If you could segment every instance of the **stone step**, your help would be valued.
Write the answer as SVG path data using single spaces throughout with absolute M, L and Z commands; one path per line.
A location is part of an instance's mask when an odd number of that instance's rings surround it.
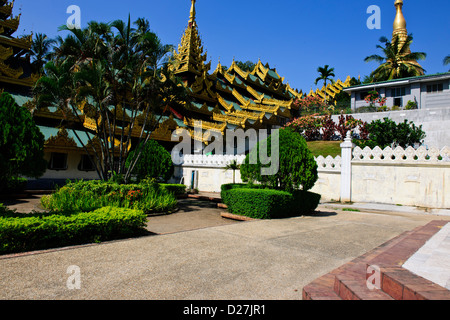
M 401 267 L 379 267 L 380 279 L 380 289 L 384 292 L 388 294 L 396 300 L 450 300 L 450 291 L 443 287 L 413 273 L 408 270 Z
M 442 221 L 433 221 L 427 225 L 405 232 L 376 248 L 310 283 L 303 290 L 303 299 L 314 300 L 324 299 L 343 300 L 411 300 L 415 299 L 434 300 L 450 299 L 450 291 L 416 275 L 403 268 L 402 265 L 436 233 L 448 222 Z M 374 286 L 368 286 L 369 277 L 376 275 L 378 279 L 370 278 L 370 281 L 374 280 Z
M 326 274 L 303 288 L 303 300 L 342 300 L 336 293 L 334 289 L 335 276 L 331 274 Z

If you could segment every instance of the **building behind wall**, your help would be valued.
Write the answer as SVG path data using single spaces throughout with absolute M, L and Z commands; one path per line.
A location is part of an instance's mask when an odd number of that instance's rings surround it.
M 360 108 L 367 107 L 368 103 L 364 100 L 371 91 L 377 91 L 381 97 L 386 97 L 386 107 L 391 109 L 398 110 L 405 109 L 410 101 L 415 104 L 415 108 L 419 109 L 438 108 L 450 108 L 450 73 L 445 73 L 392 80 L 381 82 L 349 87 L 343 90 L 351 95 L 351 107 L 354 112 L 360 111 Z

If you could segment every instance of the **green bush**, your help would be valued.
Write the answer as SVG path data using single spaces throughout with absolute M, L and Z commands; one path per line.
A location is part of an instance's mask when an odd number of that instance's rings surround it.
M 226 199 L 225 203 L 228 207 L 228 211 L 231 213 L 257 219 L 268 219 L 281 218 L 291 207 L 291 203 L 293 200 L 293 196 L 289 192 L 267 189 L 244 189 L 241 188 L 237 189 L 233 189 L 226 191 Z
M 269 175 L 262 175 L 262 166 L 260 155 L 267 153 L 263 151 L 265 146 L 271 154 L 273 149 L 271 137 L 257 144 L 247 156 L 240 170 L 243 182 L 258 182 L 262 185 L 275 189 L 281 189 L 287 191 L 292 191 L 297 189 L 301 189 L 306 191 L 312 189 L 318 178 L 318 167 L 313 155 L 308 148 L 305 138 L 300 134 L 289 128 L 284 128 L 279 130 L 279 141 L 276 141 L 279 148 L 279 158 L 272 155 L 268 157 L 277 158 L 271 160 L 279 163 L 279 169 L 276 173 Z M 256 164 L 251 164 L 250 159 L 257 159 Z
M 4 254 L 46 249 L 72 245 L 77 245 L 119 239 L 144 234 L 147 218 L 143 211 L 120 208 L 105 207 L 89 213 L 65 214 L 32 214 L 25 216 L 19 214 L 11 213 L 0 215 L 0 254 Z
M 169 192 L 175 194 L 173 195 L 178 196 L 186 194 L 186 192 L 187 186 L 182 184 L 160 184 L 161 188 L 164 189 Z
M 12 177 L 16 177 L 20 175 L 28 177 L 38 178 L 44 174 L 47 166 L 44 156 L 44 136 L 36 125 L 30 112 L 25 108 L 18 105 L 9 93 L 3 92 L 0 96 L 0 191 L 3 192 L 7 182 Z
M 301 190 L 297 190 L 292 192 L 270 189 L 265 189 L 261 186 L 238 184 L 223 185 L 221 194 L 223 202 L 227 205 L 229 212 L 236 214 L 259 219 L 271 219 L 293 217 L 313 213 L 320 203 L 321 195 Z
M 356 140 L 355 142 L 359 147 L 363 148 L 367 146 L 371 148 L 378 146 L 383 149 L 389 146 L 406 148 L 409 146 L 413 146 L 416 144 L 422 144 L 426 135 L 421 126 L 417 127 L 414 123 L 407 120 L 398 124 L 394 121 L 388 118 L 384 118 L 383 121 L 379 120 L 373 121 L 365 127 L 369 133 L 369 140 L 362 140 L 360 141 Z
M 295 190 L 297 191 L 292 192 L 294 199 L 292 203 L 290 211 L 290 215 L 295 216 L 313 213 L 317 208 L 319 204 L 321 199 L 321 195 L 315 193 L 299 190 Z
M 264 189 L 265 187 L 261 185 L 250 184 L 244 183 L 239 184 L 233 183 L 229 183 L 231 184 L 225 184 L 221 185 L 221 196 L 223 203 L 228 202 L 227 193 L 227 191 L 234 189 Z
M 89 212 L 106 206 L 110 206 L 141 210 L 147 214 L 173 211 L 177 205 L 177 200 L 174 194 L 158 184 L 147 180 L 145 180 L 138 184 L 133 184 L 125 185 L 112 182 L 96 181 L 86 181 L 70 182 L 51 195 L 42 197 L 41 202 L 44 208 L 54 211 L 63 212 Z
M 145 145 L 141 155 L 132 172 L 137 177 L 138 181 L 144 179 L 155 179 L 164 182 L 169 180 L 172 176 L 174 172 L 174 166 L 172 160 L 171 154 L 155 140 L 149 140 Z M 136 158 L 135 153 L 142 149 L 142 143 L 133 151 L 131 151 L 127 159 L 126 166 L 128 169 L 132 164 L 134 159 Z

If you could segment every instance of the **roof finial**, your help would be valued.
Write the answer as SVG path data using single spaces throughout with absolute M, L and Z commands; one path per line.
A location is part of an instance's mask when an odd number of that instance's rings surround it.
M 192 3 L 190 13 L 190 18 L 189 23 L 192 24 L 190 23 L 195 23 L 196 13 L 195 7 L 196 1 L 197 0 L 191 0 Z
M 403 4 L 403 0 L 396 0 L 394 4 L 397 10 L 397 12 L 394 23 L 394 31 L 399 30 L 405 30 L 406 28 L 406 21 L 403 14 L 402 10 Z

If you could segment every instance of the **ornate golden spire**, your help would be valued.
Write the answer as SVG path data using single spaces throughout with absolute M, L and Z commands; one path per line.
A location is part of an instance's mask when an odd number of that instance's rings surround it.
M 206 53 L 203 53 L 203 47 L 201 39 L 199 35 L 198 28 L 196 21 L 196 12 L 195 8 L 196 0 L 191 0 L 192 3 L 190 13 L 189 23 L 178 47 L 178 52 L 174 54 L 174 58 L 175 62 L 173 66 L 175 73 L 181 73 L 190 72 L 201 76 L 205 71 L 209 71 L 211 63 L 205 64 L 207 57 Z
M 189 24 L 193 24 L 195 23 L 196 13 L 195 7 L 196 1 L 197 0 L 191 0 L 192 4 L 191 6 L 190 15 Z
M 407 35 L 407 26 L 405 18 L 402 11 L 403 4 L 403 0 L 396 0 L 394 5 L 395 5 L 397 11 L 396 14 L 393 27 L 393 41 L 398 35 L 400 42 L 406 41 Z

